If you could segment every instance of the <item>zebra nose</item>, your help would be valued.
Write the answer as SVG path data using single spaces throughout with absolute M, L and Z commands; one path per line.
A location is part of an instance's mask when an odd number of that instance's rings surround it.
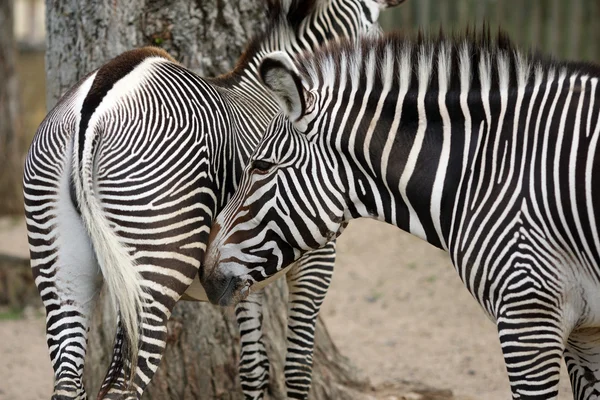
M 223 306 L 229 306 L 235 304 L 239 296 L 238 295 L 245 286 L 245 280 L 236 275 L 223 275 L 214 273 L 207 279 L 201 280 L 203 286 L 209 300 L 212 304 Z

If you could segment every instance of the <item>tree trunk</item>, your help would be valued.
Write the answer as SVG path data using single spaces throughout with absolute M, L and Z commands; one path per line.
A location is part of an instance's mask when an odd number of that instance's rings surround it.
M 214 76 L 231 70 L 242 51 L 247 40 L 264 25 L 264 2 L 260 0 L 204 0 L 193 2 L 186 0 L 129 0 L 125 1 L 105 0 L 86 2 L 75 0 L 46 0 L 46 23 L 47 29 L 46 44 L 47 106 L 50 110 L 58 99 L 77 81 L 112 58 L 127 50 L 147 45 L 163 47 L 170 55 L 201 76 Z
M 87 2 L 76 0 L 47 0 L 47 106 L 52 107 L 61 95 L 86 74 L 127 49 L 152 44 L 160 46 L 181 62 L 203 76 L 212 76 L 231 70 L 249 37 L 264 25 L 263 0 L 218 0 L 190 2 L 186 0 L 142 0 Z M 169 340 L 161 365 L 144 395 L 148 399 L 243 399 L 237 369 L 239 354 L 239 335 L 233 311 L 206 304 L 181 301 L 175 308 L 168 326 Z M 311 399 L 378 399 L 369 382 L 337 350 L 320 319 L 317 327 Z M 283 372 L 286 348 L 287 296 L 284 281 L 280 281 L 268 288 L 265 295 L 264 328 L 265 341 L 271 364 L 271 398 L 286 399 Z M 90 331 L 86 372 L 86 385 L 90 399 L 95 397 L 111 358 L 115 327 L 115 316 L 109 311 L 108 300 L 102 295 Z M 405 384 L 402 388 L 386 388 L 385 396 L 413 391 L 426 394 L 410 397 L 417 399 L 449 399 L 447 392 L 436 392 L 430 397 L 426 389 Z
M 15 67 L 16 53 L 13 29 L 13 0 L 1 0 L 0 5 L 0 193 L 0 214 L 21 214 L 23 209 L 21 190 L 22 165 L 19 138 L 20 125 L 19 120 L 19 90 Z
M 240 400 L 244 398 L 240 387 L 237 369 L 239 354 L 239 333 L 232 309 L 218 308 L 206 303 L 195 303 L 182 301 L 175 308 L 168 325 L 169 341 L 161 364 L 143 397 L 150 400 L 177 399 L 203 399 Z M 367 377 L 360 373 L 337 349 L 320 317 L 316 329 L 313 380 L 309 399 L 314 400 L 373 400 L 377 399 L 394 400 L 406 399 L 421 400 L 454 400 L 451 391 L 434 389 L 418 383 L 404 381 L 373 387 Z M 287 293 L 286 283 L 282 279 L 265 289 L 263 323 L 264 341 L 271 365 L 270 400 L 285 400 L 286 396 L 283 374 L 286 348 L 285 342 L 287 319 L 286 309 Z M 115 330 L 114 313 L 110 311 L 95 314 L 89 337 L 88 358 L 86 362 L 86 385 L 89 395 L 96 393 L 102 381 L 111 357 Z M 109 310 L 109 300 L 102 295 L 100 309 Z

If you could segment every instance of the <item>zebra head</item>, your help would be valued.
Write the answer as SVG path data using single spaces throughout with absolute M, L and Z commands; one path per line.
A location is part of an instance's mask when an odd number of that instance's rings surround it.
M 318 133 L 323 130 L 321 123 L 327 120 L 318 112 L 331 100 L 326 93 L 332 89 L 312 83 L 307 76 L 303 77 L 288 55 L 282 52 L 269 54 L 263 61 L 259 72 L 264 85 L 272 92 L 283 112 L 272 121 L 244 172 L 238 189 L 223 211 L 218 215 L 212 227 L 204 265 L 200 270 L 200 278 L 211 302 L 222 305 L 229 305 L 242 299 L 253 285 L 272 277 L 285 269 L 307 251 L 322 247 L 340 234 L 350 218 L 348 211 L 353 198 L 339 175 L 344 163 L 332 149 L 333 143 L 327 136 Z
M 360 21 L 356 34 L 359 34 L 363 32 L 370 32 L 374 31 L 379 32 L 379 24 L 377 23 L 381 10 L 397 6 L 405 2 L 406 0 L 352 0 L 348 1 L 341 1 L 332 3 L 331 6 L 337 8 L 336 15 L 343 15 L 352 9 L 357 9 L 351 13 L 358 16 Z M 344 11 L 345 7 L 348 11 Z M 352 34 L 348 36 L 356 36 Z
M 395 7 L 405 2 L 407 0 L 269 0 L 276 3 L 269 8 L 274 9 L 275 20 L 284 15 L 283 26 L 293 28 L 289 31 L 284 30 L 285 36 L 277 38 L 284 42 L 271 47 L 271 51 L 286 48 L 294 53 L 298 53 L 306 50 L 310 51 L 331 40 L 350 37 L 357 37 L 368 33 L 378 35 L 381 31 L 378 20 L 381 11 L 388 8 Z M 290 38 L 290 33 L 293 38 L 291 43 L 287 42 Z

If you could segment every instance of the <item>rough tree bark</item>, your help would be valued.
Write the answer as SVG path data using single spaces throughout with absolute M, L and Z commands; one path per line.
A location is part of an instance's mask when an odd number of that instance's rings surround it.
M 13 28 L 13 0 L 1 0 L 0 5 L 0 141 L 0 214 L 21 214 L 23 210 L 21 188 L 22 167 L 19 140 L 20 123 L 19 118 L 19 93 L 18 82 L 15 68 L 16 52 Z
M 263 0 L 234 1 L 230 0 L 131 0 L 124 1 L 104 0 L 85 2 L 74 0 L 46 0 L 46 17 L 47 35 L 46 39 L 47 101 L 48 110 L 78 80 L 110 59 L 127 50 L 146 45 L 157 45 L 167 50 L 169 54 L 201 76 L 215 76 L 230 70 L 241 53 L 247 40 L 264 25 L 263 10 Z
M 264 24 L 262 0 L 207 0 L 192 2 L 188 0 L 142 0 L 83 2 L 76 0 L 47 0 L 47 102 L 49 109 L 62 94 L 79 79 L 111 58 L 128 49 L 149 44 L 160 45 L 181 62 L 203 76 L 213 76 L 231 69 L 250 36 Z M 232 310 L 218 308 L 209 304 L 179 302 L 168 325 L 170 340 L 160 368 L 146 391 L 146 399 L 243 399 L 237 371 L 239 353 L 239 335 Z M 336 349 L 323 324 L 319 320 L 314 363 L 314 380 L 311 392 L 311 399 L 368 399 L 374 394 L 371 384 Z M 285 357 L 286 305 L 285 283 L 281 281 L 266 290 L 264 328 L 266 344 L 271 362 L 272 399 L 285 399 L 283 367 Z M 90 397 L 94 398 L 109 363 L 114 335 L 114 314 L 98 312 L 90 332 L 88 359 L 86 365 L 86 384 Z M 402 391 L 424 391 L 408 384 Z M 98 308 L 108 310 L 105 298 Z M 426 396 L 417 398 L 446 398 Z

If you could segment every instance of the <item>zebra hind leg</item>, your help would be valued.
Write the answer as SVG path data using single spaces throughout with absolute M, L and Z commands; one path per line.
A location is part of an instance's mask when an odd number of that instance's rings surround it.
M 569 372 L 573 393 L 573 398 L 579 400 L 600 398 L 600 328 L 589 328 L 587 329 L 580 329 L 572 332 L 568 339 L 565 351 L 565 361 Z
M 140 337 L 140 350 L 138 354 L 136 371 L 131 372 L 131 362 L 121 355 L 128 354 L 127 343 L 124 338 L 122 329 L 118 329 L 114 349 L 112 362 L 97 399 L 112 400 L 139 400 L 147 386 L 157 370 L 165 350 L 167 337 L 167 322 L 170 317 L 175 301 L 171 299 L 164 304 L 155 299 L 146 298 L 146 304 L 144 308 L 142 327 Z
M 64 202 L 59 205 L 62 212 L 55 220 L 49 222 L 45 210 L 27 211 L 27 226 L 30 239 L 30 249 L 32 269 L 36 284 L 46 311 L 46 336 L 50 357 L 54 371 L 54 385 L 53 400 L 82 400 L 87 398 L 82 379 L 87 345 L 87 337 L 91 314 L 94 307 L 102 280 L 98 265 L 95 261 L 90 241 L 85 232 L 83 225 L 69 202 Z M 43 221 L 45 226 L 40 227 L 39 221 Z
M 311 385 L 315 327 L 319 312 L 332 279 L 335 260 L 335 242 L 331 242 L 323 248 L 307 253 L 286 275 L 289 293 L 288 300 L 288 325 L 287 340 L 288 344 L 285 368 L 285 376 L 288 399 L 307 399 Z
M 248 298 L 238 303 L 235 310 L 237 322 L 240 330 L 241 352 L 239 366 L 239 371 L 242 389 L 246 399 L 258 400 L 263 399 L 264 395 L 269 383 L 269 362 L 263 341 L 262 326 L 262 310 L 263 292 L 259 291 L 251 294 Z
M 110 389 L 116 386 L 122 388 L 123 391 L 125 387 L 125 380 L 123 375 L 121 374 L 124 367 L 124 349 L 123 347 L 125 338 L 120 316 L 117 316 L 117 328 L 113 348 L 113 353 L 111 362 L 99 391 L 97 398 L 99 399 L 103 399 Z

